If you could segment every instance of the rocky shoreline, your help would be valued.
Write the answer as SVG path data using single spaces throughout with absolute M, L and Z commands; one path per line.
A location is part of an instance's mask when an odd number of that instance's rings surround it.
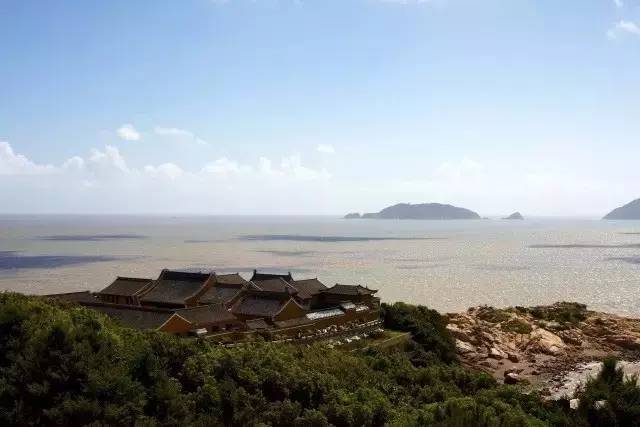
M 557 303 L 551 306 L 519 307 L 500 309 L 485 306 L 471 308 L 465 313 L 448 314 L 448 330 L 456 338 L 456 350 L 463 364 L 471 368 L 483 371 L 508 384 L 522 383 L 529 384 L 549 396 L 557 396 L 566 384 L 567 378 L 572 378 L 585 370 L 584 366 L 601 360 L 608 356 L 615 356 L 622 360 L 633 362 L 640 360 L 640 320 L 587 310 L 586 306 L 575 303 Z M 632 372 L 639 367 L 634 363 L 628 363 Z

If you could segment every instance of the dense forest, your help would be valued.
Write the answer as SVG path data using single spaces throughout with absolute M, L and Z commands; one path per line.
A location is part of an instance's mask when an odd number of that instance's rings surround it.
M 144 332 L 128 329 L 89 309 L 66 303 L 11 293 L 0 294 L 0 425 L 218 425 L 241 426 L 415 426 L 432 425 L 449 426 L 640 425 L 640 389 L 631 381 L 625 379 L 613 360 L 607 362 L 602 373 L 578 393 L 582 403 L 576 412 L 570 409 L 568 401 L 546 402 L 537 395 L 512 386 L 499 385 L 488 375 L 467 370 L 457 363 L 452 339 L 447 333 L 443 318 L 435 311 L 403 304 L 383 305 L 383 315 L 387 328 L 411 332 L 413 338 L 402 348 L 351 352 L 329 348 L 325 345 L 297 346 L 262 342 L 235 348 L 226 348 L 193 338 L 180 338 L 156 332 Z

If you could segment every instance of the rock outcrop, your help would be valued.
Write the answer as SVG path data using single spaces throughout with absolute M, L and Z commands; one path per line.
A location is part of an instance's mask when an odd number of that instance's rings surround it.
M 449 314 L 447 329 L 455 339 L 457 352 L 463 363 L 492 374 L 497 379 L 513 384 L 525 381 L 538 384 L 542 379 L 549 380 L 581 363 L 613 354 L 630 360 L 640 359 L 640 319 L 632 319 L 609 314 L 590 311 L 583 305 L 575 303 L 558 303 L 553 305 L 527 308 L 522 307 L 499 309 L 484 306 L 472 308 L 464 313 Z
M 610 220 L 640 220 L 640 199 L 637 199 L 621 207 L 615 209 L 605 216 L 603 219 Z

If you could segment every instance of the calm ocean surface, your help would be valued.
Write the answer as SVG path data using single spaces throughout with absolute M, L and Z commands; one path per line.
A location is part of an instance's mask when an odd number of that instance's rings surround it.
M 594 309 L 640 316 L 640 221 L 621 221 L 538 219 L 522 221 L 481 220 L 475 221 L 431 221 L 345 220 L 327 217 L 169 217 L 115 216 L 0 216 L 0 289 L 36 294 L 101 289 L 118 275 L 155 277 L 162 268 L 214 269 L 221 272 L 241 272 L 248 278 L 253 267 L 273 271 L 291 271 L 296 278 L 317 277 L 328 285 L 336 283 L 361 284 L 377 289 L 383 300 L 424 304 L 441 311 L 461 311 L 472 305 L 487 304 L 498 306 L 544 304 L 560 300 L 580 301 Z

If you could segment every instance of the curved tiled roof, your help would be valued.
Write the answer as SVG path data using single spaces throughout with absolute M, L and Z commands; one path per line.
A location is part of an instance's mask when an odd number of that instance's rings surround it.
M 321 293 L 325 293 L 343 295 L 370 295 L 374 294 L 378 291 L 357 285 L 347 285 L 337 284 L 332 287 L 322 290 Z
M 271 318 L 277 315 L 281 311 L 290 303 L 294 304 L 302 309 L 302 307 L 292 298 L 285 294 L 272 294 L 259 292 L 255 292 L 245 296 L 233 305 L 231 310 L 234 314 L 241 315 L 263 317 L 267 317 Z
M 286 274 L 263 273 L 260 273 L 255 269 L 252 276 L 250 280 L 253 281 L 261 281 L 280 278 L 288 282 L 293 280 L 291 273 L 289 272 Z
M 215 282 L 221 285 L 234 285 L 240 287 L 248 282 L 238 273 L 233 273 L 231 274 L 215 274 L 214 278 Z
M 57 294 L 53 294 L 45 295 L 46 297 L 51 298 L 67 301 L 81 303 L 87 303 L 98 302 L 97 298 L 89 291 L 81 291 L 79 292 L 74 292 Z
M 134 296 L 140 294 L 150 286 L 153 281 L 152 279 L 142 278 L 117 277 L 111 284 L 99 292 L 99 294 L 126 296 Z
M 111 304 L 92 304 L 89 307 L 119 321 L 125 326 L 137 329 L 157 329 L 169 320 L 175 314 L 172 310 L 152 309 L 147 309 L 137 306 L 126 306 Z
M 249 295 L 241 300 L 233 306 L 231 310 L 234 314 L 252 316 L 271 317 L 277 314 L 288 301 L 286 300 L 275 298 L 266 298 L 255 295 Z
M 198 300 L 199 303 L 204 304 L 226 303 L 233 299 L 241 290 L 241 288 L 229 287 L 220 287 L 215 285 L 210 288 L 201 295 Z
M 259 290 L 269 292 L 285 292 L 290 294 L 297 293 L 297 290 L 289 283 L 283 279 L 278 277 L 273 279 L 257 281 L 252 281 L 254 285 L 258 287 Z
M 292 281 L 291 284 L 298 292 L 298 296 L 304 299 L 309 298 L 327 288 L 325 285 L 316 278 L 312 279 L 308 279 Z
M 141 298 L 141 302 L 162 304 L 183 305 L 189 299 L 205 289 L 205 286 L 211 275 L 207 273 L 197 273 L 163 270 L 160 276 L 154 283 L 151 289 Z
M 220 323 L 236 321 L 239 320 L 222 304 L 210 304 L 210 305 L 175 310 L 175 312 L 190 322 L 198 326 L 213 323 Z

